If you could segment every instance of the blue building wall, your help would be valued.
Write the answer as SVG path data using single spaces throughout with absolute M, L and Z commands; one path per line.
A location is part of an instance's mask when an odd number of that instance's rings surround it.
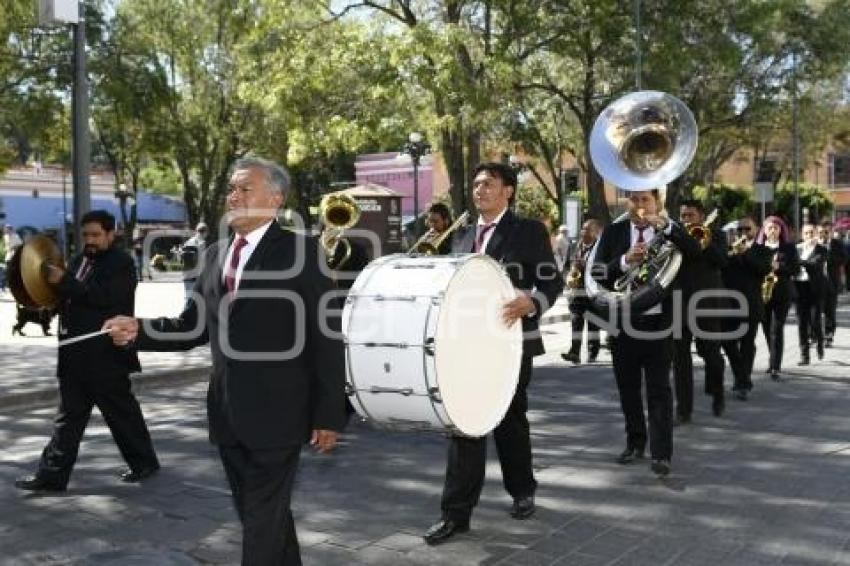
M 28 225 L 40 231 L 50 229 L 61 230 L 63 213 L 62 195 L 48 195 L 35 198 L 31 196 L 1 195 L 2 211 L 7 215 L 4 222 L 18 229 Z M 182 202 L 155 194 L 139 191 L 136 196 L 137 200 L 137 218 L 139 222 L 183 222 L 187 220 L 185 206 Z M 112 198 L 102 198 L 95 195 L 91 204 L 91 209 L 105 209 L 114 215 L 120 223 L 121 217 L 118 203 Z M 70 216 L 73 212 L 73 202 L 69 195 L 65 200 L 66 211 Z M 130 214 L 130 205 L 125 207 L 128 218 Z

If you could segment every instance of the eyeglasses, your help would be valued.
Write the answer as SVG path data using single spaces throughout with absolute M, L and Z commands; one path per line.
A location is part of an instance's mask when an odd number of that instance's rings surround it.
M 748 232 L 752 231 L 752 227 L 750 226 L 741 226 L 739 229 L 744 232 Z

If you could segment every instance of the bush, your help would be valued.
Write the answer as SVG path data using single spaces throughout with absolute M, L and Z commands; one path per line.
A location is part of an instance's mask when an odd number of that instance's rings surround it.
M 801 222 L 806 218 L 803 213 L 804 209 L 808 209 L 812 220 L 816 222 L 832 216 L 833 204 L 828 189 L 820 186 L 808 183 L 799 183 L 799 195 Z M 794 227 L 795 195 L 793 183 L 788 183 L 776 190 L 773 209 L 775 213 L 789 220 L 790 224 Z
M 557 206 L 552 200 L 547 190 L 543 187 L 536 185 L 520 184 L 516 197 L 516 210 L 519 215 L 529 218 L 539 220 L 551 228 L 558 220 L 559 216 Z
M 718 228 L 731 221 L 750 215 L 758 216 L 759 205 L 753 199 L 753 189 L 722 184 L 718 184 L 709 187 L 699 186 L 694 187 L 694 198 L 701 200 L 709 213 L 716 207 L 718 211 L 718 218 L 712 226 Z

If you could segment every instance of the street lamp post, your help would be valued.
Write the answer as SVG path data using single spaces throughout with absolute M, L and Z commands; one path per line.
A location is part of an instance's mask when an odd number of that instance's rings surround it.
M 129 229 L 126 208 L 126 204 L 128 200 L 135 200 L 134 194 L 128 190 L 125 184 L 121 182 L 114 194 L 115 198 L 118 200 L 122 222 L 123 241 L 126 248 L 131 236 L 128 232 Z
M 424 139 L 421 133 L 413 132 L 409 136 L 408 141 L 404 147 L 404 152 L 410 156 L 413 167 L 414 211 L 414 226 L 418 219 L 419 215 L 419 195 L 418 170 L 422 156 L 430 152 L 431 146 Z

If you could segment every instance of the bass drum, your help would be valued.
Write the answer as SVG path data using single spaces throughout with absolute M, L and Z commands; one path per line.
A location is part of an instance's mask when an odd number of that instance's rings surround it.
M 501 320 L 501 306 L 515 296 L 514 288 L 498 263 L 485 255 L 473 254 L 437 257 L 410 257 L 403 253 L 376 259 L 359 275 L 350 291 L 343 311 L 342 326 L 346 349 L 348 397 L 358 414 L 373 423 L 396 429 L 440 429 L 471 437 L 484 436 L 503 419 L 515 392 L 522 355 L 522 330 L 519 321 L 508 329 Z

